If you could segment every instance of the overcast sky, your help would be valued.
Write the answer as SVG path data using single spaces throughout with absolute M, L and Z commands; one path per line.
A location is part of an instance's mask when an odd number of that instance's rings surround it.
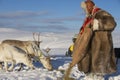
M 83 11 L 80 6 L 80 3 L 85 0 L 0 0 L 0 27 L 3 28 L 12 28 L 24 30 L 31 31 L 38 31 L 36 32 L 47 31 L 59 32 L 66 31 L 71 31 L 75 32 L 80 30 L 79 29 L 81 26 L 83 22 L 85 15 Z M 117 27 L 120 31 L 119 26 L 120 28 L 120 0 L 94 0 L 94 1 L 96 5 L 97 6 L 107 11 L 114 16 L 117 23 Z

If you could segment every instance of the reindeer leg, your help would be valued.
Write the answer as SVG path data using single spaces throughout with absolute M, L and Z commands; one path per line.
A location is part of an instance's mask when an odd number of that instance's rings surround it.
M 0 62 L 0 70 L 2 70 L 3 69 L 2 64 L 2 62 Z
M 23 68 L 23 63 L 20 63 L 18 71 L 21 71 Z
M 8 71 L 8 64 L 9 63 L 5 62 L 4 61 L 5 71 Z
M 35 69 L 34 64 L 33 66 L 32 61 L 27 61 L 23 63 L 31 69 Z
M 11 63 L 11 65 L 8 70 L 9 71 L 13 71 L 14 66 L 15 62 L 14 59 Z
M 33 70 L 34 68 L 35 70 L 35 68 L 32 63 L 26 65 L 28 66 L 28 67 Z

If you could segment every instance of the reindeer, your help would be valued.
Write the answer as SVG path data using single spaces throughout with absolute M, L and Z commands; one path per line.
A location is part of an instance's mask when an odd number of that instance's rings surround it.
M 22 63 L 26 65 L 32 69 L 34 69 L 34 67 L 32 63 L 32 59 L 31 61 L 30 56 L 29 58 L 25 51 L 18 47 L 9 45 L 10 44 L 3 43 L 1 44 L 0 45 L 0 62 L 4 62 L 5 70 L 8 71 L 12 71 L 14 67 L 15 62 L 17 64 L 18 63 Z M 8 69 L 8 62 L 12 64 L 11 65 Z
M 34 41 L 27 41 L 13 40 L 5 40 L 1 42 L 4 43 L 18 47 L 22 49 L 27 53 L 28 53 L 28 55 L 32 58 L 36 58 L 40 60 L 40 61 L 46 69 L 51 70 L 52 70 L 52 66 L 50 62 L 50 57 L 46 57 L 40 49 L 40 43 L 43 41 L 39 41 L 39 37 L 37 42 L 34 36 L 36 34 L 33 34 Z M 19 71 L 21 69 L 21 65 L 20 67 Z

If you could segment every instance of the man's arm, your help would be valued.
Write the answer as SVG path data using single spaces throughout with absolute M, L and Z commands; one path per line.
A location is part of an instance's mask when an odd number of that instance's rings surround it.
M 111 31 L 114 30 L 115 26 L 116 28 L 116 23 L 113 17 L 111 17 L 113 16 L 108 13 L 104 11 L 102 11 L 98 12 L 95 16 L 95 19 L 93 21 L 93 30 L 107 30 Z

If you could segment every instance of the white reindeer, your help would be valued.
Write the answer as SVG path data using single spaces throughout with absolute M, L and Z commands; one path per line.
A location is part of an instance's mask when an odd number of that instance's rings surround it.
M 4 43 L 9 44 L 15 46 L 16 46 L 22 49 L 27 53 L 28 53 L 29 56 L 37 58 L 35 57 L 37 57 L 46 69 L 51 70 L 52 70 L 52 66 L 50 62 L 50 57 L 46 57 L 42 52 L 40 49 L 40 45 L 41 41 L 39 41 L 39 37 L 37 42 L 35 39 L 34 35 L 33 33 L 33 37 L 35 41 L 27 41 L 13 40 L 5 40 L 1 42 Z M 21 70 L 21 67 L 20 68 Z
M 32 69 L 34 68 L 34 67 L 31 60 L 26 53 L 26 52 L 18 47 L 9 45 L 10 44 L 3 43 L 1 44 L 0 45 L 0 62 L 4 62 L 5 70 L 8 71 L 12 71 L 14 67 L 14 65 L 18 63 L 22 63 L 26 65 Z M 11 63 L 11 65 L 8 69 L 8 63 Z

